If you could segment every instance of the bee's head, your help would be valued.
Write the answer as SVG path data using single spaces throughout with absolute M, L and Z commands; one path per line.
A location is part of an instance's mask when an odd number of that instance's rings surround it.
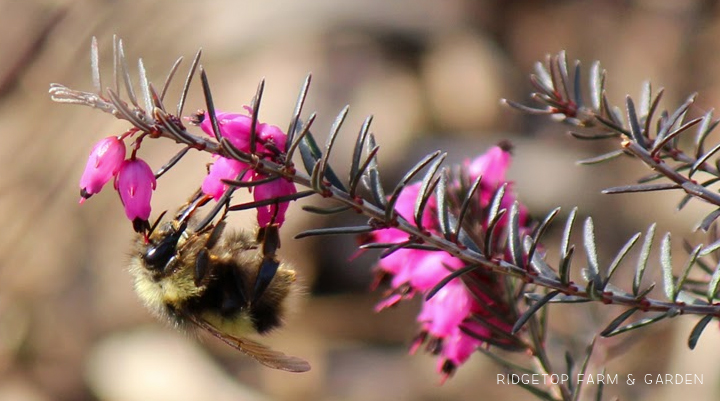
M 144 252 L 141 256 L 147 267 L 150 270 L 162 272 L 175 255 L 177 250 L 178 243 L 186 228 L 186 224 L 181 224 L 179 228 L 174 228 L 171 224 L 167 229 L 148 237 L 148 244 Z

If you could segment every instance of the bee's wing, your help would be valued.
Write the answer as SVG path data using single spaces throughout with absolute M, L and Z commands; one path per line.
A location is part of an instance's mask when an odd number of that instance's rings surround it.
M 305 372 L 310 370 L 310 366 L 308 362 L 300 358 L 286 355 L 281 352 L 273 350 L 262 344 L 245 338 L 241 338 L 229 335 L 218 330 L 205 320 L 192 316 L 185 316 L 191 321 L 199 327 L 205 330 L 232 347 L 256 360 L 266 366 L 272 368 L 290 372 Z

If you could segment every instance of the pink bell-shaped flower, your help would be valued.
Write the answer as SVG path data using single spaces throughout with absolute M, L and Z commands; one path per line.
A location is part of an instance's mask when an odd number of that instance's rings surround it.
M 123 141 L 114 136 L 110 136 L 96 143 L 91 152 L 80 180 L 81 196 L 80 203 L 94 194 L 99 193 L 104 185 L 112 179 L 117 173 L 125 157 L 126 151 L 125 145 Z
M 153 172 L 146 162 L 139 158 L 135 158 L 124 161 L 121 166 L 116 177 L 115 183 L 115 187 L 118 192 L 125 209 L 127 218 L 135 224 L 139 221 L 147 221 L 150 215 L 151 209 L 151 200 L 152 192 L 156 187 L 156 180 Z

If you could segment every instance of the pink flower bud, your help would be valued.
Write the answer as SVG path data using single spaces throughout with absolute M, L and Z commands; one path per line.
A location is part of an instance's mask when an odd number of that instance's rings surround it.
M 297 191 L 294 183 L 283 178 L 279 178 L 270 182 L 253 187 L 254 197 L 255 201 L 260 201 L 295 194 Z M 264 227 L 268 225 L 274 217 L 274 222 L 281 226 L 285 219 L 285 214 L 290 202 L 287 201 L 263 206 L 257 208 L 258 212 L 257 217 L 259 226 Z M 268 177 L 259 174 L 254 177 L 254 180 L 261 180 Z
M 156 187 L 156 180 L 153 172 L 146 162 L 138 158 L 123 161 L 115 180 L 115 187 L 119 194 L 125 209 L 126 215 L 128 219 L 134 222 L 137 220 L 147 221 L 150 215 L 151 209 L 151 200 L 152 192 Z
M 80 180 L 81 196 L 80 203 L 92 195 L 100 192 L 102 188 L 118 171 L 125 157 L 126 151 L 125 145 L 123 141 L 114 136 L 110 136 L 99 141 L 93 148 L 87 161 L 85 169 Z
M 248 168 L 248 164 L 235 160 L 222 157 L 218 157 L 211 167 L 209 173 L 205 178 L 202 184 L 202 190 L 206 195 L 210 195 L 216 200 L 220 198 L 229 186 L 221 181 L 223 180 L 235 180 L 241 171 Z M 243 178 L 248 177 L 249 174 L 245 174 Z

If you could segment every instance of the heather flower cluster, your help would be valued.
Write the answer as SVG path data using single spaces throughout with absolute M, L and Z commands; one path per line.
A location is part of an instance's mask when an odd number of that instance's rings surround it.
M 411 354 L 425 343 L 428 351 L 439 356 L 437 370 L 446 379 L 481 345 L 512 345 L 510 333 L 514 319 L 512 315 L 513 308 L 507 301 L 500 280 L 492 274 L 484 272 L 475 272 L 473 279 L 454 278 L 445 284 L 431 297 L 425 300 L 417 319 L 420 326 L 420 332 L 411 348 Z M 452 272 L 465 266 L 464 262 L 443 251 L 433 251 L 403 247 L 381 259 L 376 269 L 380 280 L 388 282 L 390 288 L 376 309 L 381 310 L 418 295 L 424 297 Z M 510 150 L 496 145 L 487 152 L 462 166 L 462 171 L 450 186 L 449 192 L 456 191 L 462 186 L 460 180 L 468 178 L 472 181 L 482 176 L 476 199 L 480 210 L 486 209 L 498 189 L 507 182 L 505 176 L 510 160 Z M 396 212 L 409 222 L 413 221 L 414 208 L 420 189 L 420 183 L 404 187 L 396 205 Z M 404 243 L 410 240 L 408 234 L 396 228 L 385 228 L 373 232 L 368 241 L 374 243 Z M 436 216 L 437 200 L 431 197 L 422 217 L 422 226 L 433 232 L 439 232 Z M 502 207 L 508 208 L 515 200 L 511 190 L 507 190 L 502 202 Z M 519 217 L 521 228 L 527 224 L 527 212 L 521 205 Z M 480 216 L 472 216 L 480 222 L 475 226 L 482 230 L 488 227 Z
M 112 136 L 102 139 L 93 147 L 80 181 L 81 195 L 80 203 L 97 193 L 113 178 L 114 188 L 118 193 L 125 210 L 126 215 L 138 232 L 149 228 L 148 220 L 151 212 L 152 193 L 156 188 L 156 177 L 149 165 L 137 155 L 144 135 L 134 142 L 132 154 L 127 158 L 125 140 L 135 134 L 138 130 L 131 130 L 120 136 Z M 214 155 L 215 160 L 201 186 L 203 193 L 217 201 L 228 188 L 228 181 L 237 181 L 258 184 L 247 186 L 253 193 L 255 202 L 291 195 L 297 192 L 294 183 L 281 177 L 271 177 L 255 170 L 250 164 L 224 157 Z M 256 124 L 255 144 L 252 143 L 252 117 L 243 114 L 218 112 L 216 114 L 221 136 L 225 138 L 240 151 L 250 154 L 254 150 L 254 155 L 261 159 L 271 160 L 278 163 L 283 161 L 287 135 L 279 128 L 272 125 L 261 123 Z M 289 202 L 279 202 L 257 208 L 259 226 L 265 226 L 272 223 L 282 225 Z M 198 114 L 200 128 L 209 135 L 214 136 L 210 119 Z
M 202 191 L 217 201 L 228 188 L 227 181 L 237 181 L 258 184 L 247 186 L 253 194 L 255 202 L 291 195 L 297 192 L 295 185 L 292 181 L 279 177 L 274 179 L 266 174 L 254 170 L 250 164 L 216 155 L 215 160 L 202 184 Z M 253 152 L 251 135 L 252 125 L 252 117 L 242 114 L 222 112 L 218 111 L 216 116 L 221 136 L 227 139 L 236 149 L 249 154 Z M 287 136 L 279 127 L 259 122 L 256 126 L 256 133 L 254 154 L 260 158 L 270 160 L 279 164 L 284 162 L 284 152 L 286 145 Z M 289 202 L 281 202 L 257 208 L 258 224 L 262 227 L 274 222 L 279 225 L 283 224 Z M 202 120 L 199 125 L 206 134 L 214 136 L 211 120 L 205 116 L 199 116 Z

